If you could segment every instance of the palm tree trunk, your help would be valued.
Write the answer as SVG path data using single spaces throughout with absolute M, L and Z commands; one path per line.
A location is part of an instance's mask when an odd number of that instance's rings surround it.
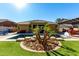
M 42 43 L 42 38 L 41 40 L 40 33 L 38 31 L 36 34 L 36 40 L 40 43 Z
M 47 40 L 50 38 L 48 32 L 46 31 L 44 31 L 44 38 L 42 43 L 44 47 L 44 50 L 47 50 Z

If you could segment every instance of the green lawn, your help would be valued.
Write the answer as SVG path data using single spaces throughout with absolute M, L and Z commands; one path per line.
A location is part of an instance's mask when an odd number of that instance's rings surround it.
M 42 53 L 37 53 L 26 51 L 21 48 L 20 47 L 20 43 L 18 42 L 0 42 L 0 56 L 59 56 L 57 55 L 66 56 L 71 56 L 69 55 L 74 56 L 79 56 L 79 41 L 61 41 L 62 45 L 62 47 L 56 51 L 52 52 L 54 51 L 50 52 Z

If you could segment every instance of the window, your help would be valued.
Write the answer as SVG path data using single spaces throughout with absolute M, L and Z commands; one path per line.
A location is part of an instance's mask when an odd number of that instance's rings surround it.
M 36 28 L 37 26 L 38 25 L 33 25 L 33 28 Z

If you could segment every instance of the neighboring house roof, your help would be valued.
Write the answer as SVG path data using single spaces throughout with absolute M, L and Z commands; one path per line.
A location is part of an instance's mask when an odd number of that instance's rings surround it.
M 10 21 L 7 19 L 0 19 L 0 26 L 4 26 L 9 27 L 16 26 L 17 24 L 17 23 Z
M 58 23 L 48 21 L 48 24 L 56 24 Z
M 9 21 L 8 19 L 0 19 L 0 22 Z
M 73 27 L 73 25 L 71 24 L 63 24 L 62 26 L 62 24 L 58 27 L 62 28 Z
M 72 19 L 59 22 L 58 24 L 75 24 L 79 23 L 79 18 L 74 18 L 76 19 Z
M 30 22 L 29 21 L 26 21 L 22 22 L 17 23 L 19 24 L 30 24 Z
M 56 24 L 56 23 L 44 20 L 33 20 L 31 21 L 26 21 L 17 23 L 20 24 L 26 24 L 37 23 L 45 23 L 52 24 Z
M 48 22 L 45 20 L 33 20 L 30 22 Z

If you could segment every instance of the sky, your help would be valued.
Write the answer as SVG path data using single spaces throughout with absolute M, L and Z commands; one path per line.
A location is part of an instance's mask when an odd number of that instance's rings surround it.
M 55 22 L 56 19 L 59 18 L 65 18 L 70 19 L 74 18 L 79 17 L 79 4 L 77 3 L 33 3 L 19 4 L 15 3 L 17 4 L 9 3 L 0 3 L 0 19 L 8 19 L 12 21 L 19 22 L 23 21 L 36 20 L 45 20 Z

